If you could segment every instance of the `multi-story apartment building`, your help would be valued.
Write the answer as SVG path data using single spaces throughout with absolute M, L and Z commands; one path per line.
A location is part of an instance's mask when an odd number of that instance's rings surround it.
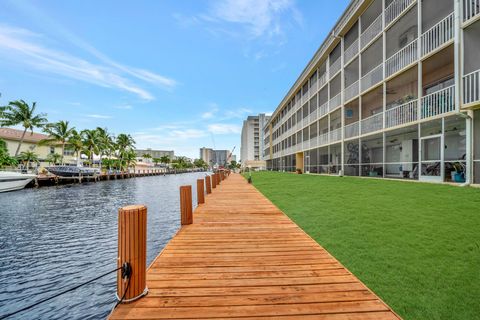
M 204 148 L 200 148 L 200 159 L 204 160 L 210 167 L 218 166 L 222 166 L 225 167 L 230 160 L 228 158 L 230 151 L 226 150 L 214 150 L 210 148 L 208 148 L 202 147 Z
M 271 118 L 262 113 L 257 116 L 248 116 L 246 120 L 243 123 L 241 137 L 241 146 L 240 155 L 243 168 L 244 167 L 249 167 L 265 169 L 266 165 L 264 157 L 265 156 L 264 152 L 265 140 L 264 131 L 262 130 Z
M 215 155 L 213 149 L 204 147 L 201 147 L 199 153 L 200 159 L 204 161 L 206 163 L 211 167 L 213 167 L 215 163 L 214 162 Z
M 480 183 L 480 58 L 480 0 L 353 0 L 275 111 L 264 131 L 267 137 L 265 148 L 268 169 L 292 171 L 300 169 L 305 172 L 414 179 L 425 181 Z
M 174 151 L 172 150 L 155 150 L 148 148 L 146 149 L 139 149 L 135 150 L 136 155 L 141 158 L 145 155 L 147 154 L 151 156 L 153 158 L 160 158 L 164 156 L 168 156 L 170 160 L 174 160 L 175 158 Z

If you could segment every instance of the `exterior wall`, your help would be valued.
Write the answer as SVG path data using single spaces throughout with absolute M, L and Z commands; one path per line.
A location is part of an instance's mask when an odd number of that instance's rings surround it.
M 297 155 L 303 154 L 303 164 L 295 163 L 296 168 L 304 166 L 307 172 L 405 178 L 439 182 L 444 181 L 462 182 L 454 173 L 467 175 L 471 166 L 466 135 L 472 135 L 466 124 L 466 115 L 457 115 L 465 107 L 474 108 L 480 104 L 480 70 L 474 74 L 466 74 L 460 64 L 463 55 L 471 73 L 479 59 L 467 59 L 478 54 L 478 50 L 467 49 L 478 46 L 480 39 L 476 31 L 480 21 L 480 8 L 473 7 L 465 20 L 465 7 L 473 1 L 465 0 L 376 0 L 372 1 L 352 1 L 339 21 L 273 114 L 266 126 L 271 127 L 270 136 L 271 161 L 266 162 L 269 169 L 282 170 L 293 156 L 297 162 L 301 160 Z M 475 39 L 462 52 L 464 36 Z M 311 99 L 318 97 L 318 103 L 312 107 Z M 479 136 L 475 134 L 472 138 L 474 146 Z M 439 136 L 430 137 L 433 131 Z
M 50 146 L 46 145 L 44 146 L 40 146 L 36 143 L 28 142 L 23 142 L 19 152 L 31 151 L 37 154 L 39 160 L 43 161 L 47 158 L 49 154 L 58 153 L 56 154 L 61 154 L 62 150 L 61 146 Z M 11 156 L 14 156 L 19 142 L 14 140 L 10 140 L 4 139 L 6 142 L 8 151 Z
M 135 150 L 137 157 L 143 157 L 144 154 L 148 154 L 152 156 L 152 158 L 160 158 L 164 156 L 168 156 L 171 160 L 175 159 L 174 151 L 161 150 L 143 149 L 139 149 Z
M 249 116 L 243 123 L 241 137 L 241 157 L 242 165 L 246 166 L 247 161 L 257 161 L 264 160 L 266 156 L 265 154 L 265 138 L 264 129 L 270 117 L 264 114 L 260 114 L 257 116 Z
M 214 154 L 213 149 L 207 148 L 200 148 L 200 159 L 201 159 L 207 163 L 208 165 L 212 167 L 215 163 L 214 162 Z

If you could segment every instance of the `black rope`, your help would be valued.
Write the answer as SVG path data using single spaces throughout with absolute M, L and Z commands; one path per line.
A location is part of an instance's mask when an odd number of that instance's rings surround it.
M 105 273 L 88 281 L 73 287 L 60 292 L 47 298 L 38 301 L 32 304 L 22 308 L 10 313 L 2 315 L 0 315 L 0 319 L 4 319 L 14 315 L 21 312 L 25 311 L 45 302 L 72 291 L 77 289 L 90 283 L 108 275 L 112 273 L 122 269 L 126 267 L 122 266 L 117 268 L 116 269 Z M 127 288 L 128 290 L 128 285 Z M 123 296 L 122 299 L 123 301 Z

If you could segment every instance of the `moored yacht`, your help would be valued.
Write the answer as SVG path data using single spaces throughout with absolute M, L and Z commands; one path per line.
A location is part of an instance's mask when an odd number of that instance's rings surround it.
M 36 174 L 29 174 L 11 171 L 0 171 L 0 192 L 12 191 L 17 190 L 23 189 L 26 185 L 36 178 Z
M 45 168 L 51 173 L 61 177 L 77 177 L 81 176 L 85 177 L 90 176 L 94 176 L 100 174 L 100 170 L 96 168 L 91 168 L 76 166 L 51 166 Z

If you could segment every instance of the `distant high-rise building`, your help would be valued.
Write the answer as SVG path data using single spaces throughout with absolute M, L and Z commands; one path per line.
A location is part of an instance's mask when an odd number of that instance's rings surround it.
M 215 155 L 213 151 L 213 150 L 214 149 L 202 147 L 204 148 L 200 148 L 200 159 L 204 161 L 206 163 L 211 167 L 213 167 L 215 163 L 214 162 Z
M 146 154 L 148 154 L 153 158 L 160 158 L 164 156 L 168 156 L 170 160 L 174 160 L 175 158 L 174 151 L 172 150 L 155 150 L 148 148 L 146 149 L 136 149 L 135 152 L 137 157 L 142 157 Z
M 215 163 L 216 165 L 225 167 L 227 164 L 228 156 L 230 152 L 229 150 L 213 150 L 215 155 Z
M 214 150 L 210 148 L 208 148 L 202 147 L 204 148 L 200 148 L 200 158 L 204 161 L 211 167 L 217 166 L 221 166 L 225 167 L 227 165 L 229 152 L 231 151 L 225 150 Z
M 246 120 L 243 121 L 241 144 L 240 159 L 243 167 L 248 167 L 264 169 L 266 166 L 264 156 L 264 147 L 265 143 L 264 138 L 264 127 L 271 117 L 262 113 L 257 116 L 248 116 Z

